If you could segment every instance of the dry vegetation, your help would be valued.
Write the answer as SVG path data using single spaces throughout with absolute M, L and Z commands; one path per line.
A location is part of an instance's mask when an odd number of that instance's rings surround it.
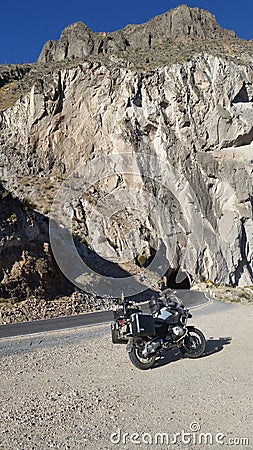
M 194 289 L 200 290 L 206 293 L 212 297 L 220 301 L 226 302 L 233 303 L 253 304 L 253 286 L 243 287 L 236 287 L 234 288 L 230 286 L 223 286 L 213 283 L 208 280 L 207 282 L 203 283 L 199 283 L 194 286 Z

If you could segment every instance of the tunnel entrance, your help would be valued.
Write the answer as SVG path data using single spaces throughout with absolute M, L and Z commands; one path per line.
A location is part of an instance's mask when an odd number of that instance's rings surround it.
M 187 272 L 182 271 L 179 269 L 170 272 L 167 276 L 167 287 L 173 289 L 184 289 L 189 290 L 191 286 L 191 281 Z

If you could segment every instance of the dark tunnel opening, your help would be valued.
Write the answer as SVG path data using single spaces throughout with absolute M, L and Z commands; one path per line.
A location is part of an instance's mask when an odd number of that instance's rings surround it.
M 167 276 L 167 287 L 173 289 L 184 289 L 189 290 L 191 286 L 191 282 L 189 276 L 186 272 L 182 271 L 179 269 L 170 272 Z

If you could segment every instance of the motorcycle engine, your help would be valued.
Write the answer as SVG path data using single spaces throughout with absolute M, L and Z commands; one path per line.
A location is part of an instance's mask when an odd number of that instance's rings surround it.
M 172 333 L 174 334 L 176 338 L 182 337 L 184 335 L 185 331 L 183 327 L 179 326 L 174 326 L 172 329 Z

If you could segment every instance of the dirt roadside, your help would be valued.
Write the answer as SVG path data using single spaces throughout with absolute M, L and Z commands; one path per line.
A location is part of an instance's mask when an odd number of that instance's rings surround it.
M 253 385 L 252 381 L 253 363 L 253 307 L 245 305 L 231 305 L 212 301 L 209 305 L 193 309 L 192 323 L 202 329 L 208 339 L 206 356 L 197 360 L 182 359 L 179 353 L 174 351 L 153 370 L 143 372 L 132 366 L 123 346 L 111 344 L 109 325 L 75 329 L 17 338 L 0 339 L 1 394 L 0 399 L 0 450 L 92 449 L 152 449 L 160 448 L 198 450 L 226 448 L 253 449 L 253 434 L 252 430 L 253 416 Z

